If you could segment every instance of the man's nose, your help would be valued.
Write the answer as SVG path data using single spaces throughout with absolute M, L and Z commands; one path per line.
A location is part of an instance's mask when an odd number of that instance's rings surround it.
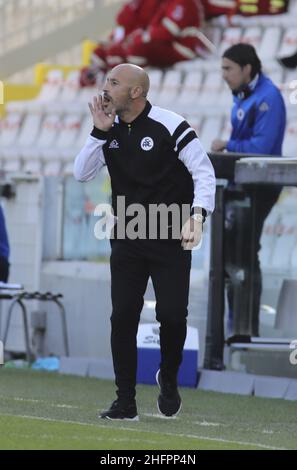
M 103 92 L 108 92 L 109 88 L 108 82 L 106 80 L 103 86 Z

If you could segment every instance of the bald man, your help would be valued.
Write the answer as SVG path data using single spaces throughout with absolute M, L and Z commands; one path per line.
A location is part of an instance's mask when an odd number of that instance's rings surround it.
M 89 104 L 94 123 L 94 127 L 85 145 L 76 158 L 74 168 L 75 179 L 85 182 L 91 180 L 105 164 L 111 177 L 113 213 L 118 220 L 111 238 L 111 288 L 112 304 L 111 327 L 111 344 L 117 392 L 117 398 L 108 410 L 101 413 L 100 418 L 114 420 L 138 420 L 136 401 L 137 344 L 136 339 L 139 320 L 148 279 L 152 279 L 156 297 L 156 317 L 160 325 L 161 364 L 156 376 L 160 391 L 157 402 L 159 412 L 168 417 L 174 417 L 181 409 L 181 399 L 177 386 L 177 377 L 186 335 L 186 324 L 191 262 L 191 249 L 200 242 L 204 218 L 214 210 L 215 180 L 213 168 L 194 131 L 183 117 L 167 110 L 151 105 L 147 99 L 149 88 L 149 77 L 143 69 L 134 65 L 122 64 L 117 66 L 108 73 L 102 93 Z M 161 210 L 156 218 L 156 207 Z M 138 214 L 135 222 L 135 210 Z

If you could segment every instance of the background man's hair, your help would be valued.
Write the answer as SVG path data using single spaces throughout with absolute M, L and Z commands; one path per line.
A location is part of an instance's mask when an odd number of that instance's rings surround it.
M 261 73 L 262 66 L 261 62 L 256 52 L 255 48 L 251 45 L 242 43 L 239 43 L 232 46 L 226 50 L 223 54 L 223 58 L 226 58 L 236 63 L 242 67 L 248 64 L 250 64 L 252 68 L 251 73 L 252 80 L 260 71 Z

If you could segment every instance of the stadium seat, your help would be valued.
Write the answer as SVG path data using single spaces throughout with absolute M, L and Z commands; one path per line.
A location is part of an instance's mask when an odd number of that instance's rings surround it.
M 5 159 L 20 159 L 22 150 L 29 147 L 34 146 L 37 139 L 42 119 L 42 115 L 30 113 L 25 115 L 19 133 L 13 141 L 13 145 L 11 145 L 3 149 L 1 153 Z
M 221 88 L 217 103 L 218 106 L 221 106 L 223 112 L 227 109 L 231 110 L 232 106 L 233 97 L 231 91 L 225 81 L 223 81 L 222 84 L 222 88 Z
M 290 211 L 286 212 L 282 211 L 281 218 L 279 222 L 278 228 L 278 232 L 273 252 L 271 258 L 271 267 L 275 268 L 282 269 L 286 268 L 290 266 L 290 262 L 293 250 L 296 244 L 296 238 L 297 215 L 295 210 L 294 212 Z
M 282 85 L 282 90 L 289 117 L 296 116 L 297 118 L 297 108 L 296 104 L 297 96 L 296 92 L 297 86 L 297 78 L 296 71 L 294 70 L 288 70 L 285 75 L 285 79 L 283 84 Z
M 297 317 L 296 313 L 297 295 L 297 279 L 284 279 L 282 285 L 278 300 L 276 317 L 275 318 L 275 328 L 282 330 L 285 336 L 292 337 L 292 339 L 297 332 Z
M 63 166 L 63 167 L 62 171 L 64 175 L 70 175 L 72 176 L 73 174 L 74 162 L 69 162 L 67 163 Z
M 33 100 L 17 101 L 11 102 L 7 104 L 7 111 L 30 112 L 42 112 L 46 110 L 49 103 L 54 101 L 58 99 L 62 89 L 63 81 L 63 72 L 60 70 L 50 70 L 47 76 L 47 80 L 42 87 L 40 92 L 37 98 Z
M 287 29 L 284 34 L 279 51 L 278 52 L 278 57 L 284 57 L 289 56 L 296 52 L 297 46 L 297 30 L 296 26 Z
M 291 259 L 291 271 L 292 277 L 293 277 L 297 278 L 297 240 L 296 243 L 292 252 Z
M 148 98 L 152 104 L 156 104 L 156 101 L 160 90 L 163 77 L 163 73 L 161 70 L 157 69 L 152 69 L 154 70 L 148 70 L 148 72 L 150 80 L 150 88 Z
M 263 70 L 274 83 L 277 86 L 281 89 L 282 89 L 283 76 L 284 76 L 283 70 L 280 67 L 275 69 L 269 70 Z
M 49 103 L 47 107 L 47 112 L 60 112 L 64 113 L 68 105 L 76 100 L 78 94 L 79 86 L 79 78 L 80 72 L 77 70 L 70 72 L 63 83 L 59 97 L 59 99 Z
M 200 89 L 202 81 L 203 76 L 201 72 L 196 71 L 186 73 L 184 80 L 181 86 L 181 90 L 177 97 L 177 98 L 173 104 L 174 108 L 178 111 L 185 113 L 186 112 L 194 112 L 196 107 L 196 103 L 199 101 L 199 97 L 198 93 Z
M 93 127 L 93 122 L 90 113 L 89 113 L 80 119 L 81 124 L 75 139 L 72 145 L 68 147 L 64 148 L 60 148 L 60 152 L 61 158 L 65 163 L 69 163 L 73 162 L 75 157 L 84 145 L 88 136 L 91 132 Z
M 261 43 L 258 49 L 258 53 L 261 60 L 265 62 L 268 61 L 273 60 L 276 56 L 279 46 L 282 33 L 281 28 L 277 26 L 272 26 L 264 29 L 264 31 Z
M 22 114 L 18 112 L 10 112 L 6 117 L 6 118 L 1 121 L 0 144 L 0 153 L 1 165 L 3 168 L 6 152 L 10 152 L 9 151 L 11 147 L 17 139 L 18 135 L 20 131 L 22 119 Z
M 204 148 L 208 151 L 210 150 L 212 141 L 217 138 L 220 138 L 221 134 L 222 124 L 222 118 L 219 116 L 212 116 L 214 117 L 209 117 L 204 120 L 202 128 L 200 135 L 200 139 L 202 144 Z
M 287 125 L 284 142 L 283 149 L 283 154 L 286 156 L 296 157 L 297 155 L 297 118 L 289 121 Z
M 156 100 L 156 104 L 160 106 L 166 106 L 171 105 L 171 106 L 175 103 L 181 84 L 181 71 L 177 70 L 168 70 L 165 74 L 160 91 Z
M 43 148 L 40 152 L 41 156 L 44 161 L 61 160 L 61 152 L 65 149 L 71 149 L 76 139 L 80 129 L 81 123 L 81 115 L 77 114 L 69 114 L 71 115 L 66 115 L 61 123 L 57 137 L 54 144 L 49 147 Z
M 222 40 L 219 47 L 219 56 L 221 57 L 223 53 L 226 49 L 239 42 L 240 42 L 242 34 L 242 29 L 239 27 L 229 27 L 224 31 L 223 35 Z
M 24 162 L 23 160 L 23 165 L 22 170 L 27 173 L 38 174 L 42 174 L 42 161 L 40 160 L 25 160 Z
M 281 213 L 277 206 L 274 206 L 264 223 L 264 226 L 262 231 L 260 243 L 261 247 L 259 254 L 259 256 L 261 267 L 264 270 L 271 267 L 271 260 L 275 245 L 277 237 L 278 237 L 277 232 L 277 228 L 280 224 L 281 218 Z
M 43 168 L 43 172 L 42 170 L 43 175 L 48 176 L 56 176 L 61 174 L 62 165 L 61 161 L 57 160 L 55 161 L 48 161 L 44 163 Z
M 191 126 L 196 132 L 199 138 L 200 138 L 201 129 L 202 125 L 202 120 L 201 116 L 193 115 L 191 116 L 187 116 L 186 118 L 188 122 Z
M 12 112 L 7 114 L 7 115 L 1 122 L 0 143 L 0 147 L 4 147 L 9 145 L 13 143 L 17 137 L 20 130 L 22 119 L 22 114 L 18 112 Z
M 200 109 L 197 110 L 206 114 L 211 111 L 210 106 L 216 106 L 219 98 L 223 82 L 221 72 L 222 71 L 217 70 L 206 73 L 201 89 L 199 93 L 199 99 L 197 105 Z
M 21 154 L 24 160 L 39 160 L 41 157 L 42 150 L 49 149 L 53 145 L 57 138 L 59 131 L 61 128 L 61 119 L 59 114 L 54 113 L 46 115 L 41 125 L 39 136 L 34 145 L 30 147 L 24 148 L 21 150 Z
M 230 117 L 231 116 L 225 116 L 227 117 L 223 117 L 223 124 L 221 132 L 220 137 L 222 140 L 229 140 L 230 136 L 231 136 L 232 128 Z
M 253 46 L 257 49 L 258 49 L 261 43 L 262 35 L 262 28 L 258 26 L 253 26 L 246 28 L 241 38 L 241 42 L 249 44 Z
M 206 26 L 205 33 L 206 37 L 210 40 L 217 49 L 219 48 L 220 43 L 222 36 L 222 29 L 219 27 L 212 26 L 208 26 L 207 28 Z M 212 56 L 210 56 L 210 58 L 206 60 L 210 60 L 214 57 Z
M 88 104 L 90 101 L 92 104 L 94 96 L 98 96 L 98 88 L 96 87 L 84 87 L 79 90 L 75 101 L 72 102 L 67 105 L 67 110 L 63 110 L 66 112 L 71 113 L 84 113 L 88 111 L 89 111 Z

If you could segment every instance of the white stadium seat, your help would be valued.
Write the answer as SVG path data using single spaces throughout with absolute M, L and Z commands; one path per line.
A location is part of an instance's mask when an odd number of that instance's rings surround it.
M 66 115 L 61 124 L 57 138 L 55 140 L 54 145 L 41 149 L 41 156 L 43 160 L 48 161 L 57 160 L 61 160 L 61 152 L 65 149 L 71 149 L 76 139 L 80 129 L 81 123 L 81 115 L 75 114 L 69 114 L 71 115 Z
M 221 56 L 226 49 L 239 42 L 240 42 L 242 34 L 242 29 L 239 27 L 228 27 L 224 32 L 221 43 L 219 47 L 219 55 Z
M 3 147 L 7 146 L 13 143 L 17 137 L 18 134 L 20 130 L 22 119 L 22 114 L 17 112 L 12 112 L 7 115 L 6 118 L 1 121 L 0 144 L 0 148 Z
M 60 154 L 63 161 L 71 163 L 74 159 L 77 154 L 81 149 L 84 145 L 86 141 L 88 136 L 91 132 L 93 128 L 93 120 L 89 112 L 87 115 L 81 118 L 81 124 L 77 134 L 75 140 L 71 146 L 60 150 Z
M 42 115 L 33 113 L 35 114 L 28 113 L 24 118 L 18 135 L 13 139 L 13 144 L 3 149 L 2 153 L 5 159 L 17 159 L 21 157 L 21 153 L 24 148 L 33 147 L 37 139 L 42 119 Z
M 283 148 L 283 155 L 293 157 L 297 157 L 297 119 L 293 119 L 288 122 L 286 130 Z
M 28 167 L 41 167 L 42 165 L 41 155 L 43 150 L 51 148 L 54 144 L 61 128 L 61 119 L 59 115 L 54 113 L 46 115 L 41 125 L 40 132 L 39 136 L 34 145 L 34 146 L 29 147 L 22 150 L 21 154 L 24 160 L 24 168 L 28 171 Z M 36 161 L 40 162 L 39 164 L 31 163 Z
M 27 160 L 23 162 L 23 166 L 22 169 L 24 172 L 36 174 L 41 174 L 42 172 L 42 164 L 41 160 Z
M 220 94 L 217 103 L 217 105 L 221 106 L 223 109 L 224 110 L 228 109 L 231 110 L 232 105 L 233 101 L 233 97 L 231 91 L 225 81 L 223 81 L 221 91 L 220 89 Z
M 177 98 L 180 89 L 181 81 L 181 70 L 168 70 L 165 74 L 161 88 L 160 92 L 156 98 L 155 104 L 159 106 L 165 106 L 174 105 L 175 101 Z
M 228 141 L 230 138 L 232 130 L 231 119 L 230 121 L 230 116 L 225 116 L 227 117 L 223 118 L 223 124 L 220 136 L 221 139 L 224 140 Z
M 19 101 L 11 102 L 7 104 L 7 109 L 10 111 L 18 111 L 22 112 L 27 111 L 34 112 L 41 112 L 46 110 L 48 104 L 59 98 L 60 93 L 62 89 L 63 81 L 63 72 L 60 70 L 50 70 L 48 73 L 46 82 L 42 87 L 40 93 L 37 98 L 33 100 Z
M 290 266 L 290 262 L 293 251 L 297 241 L 297 233 L 296 229 L 297 221 L 297 215 L 296 211 L 292 212 L 282 212 L 279 227 L 280 232 L 278 237 L 277 237 L 274 245 L 274 249 L 271 258 L 271 268 L 285 268 Z
M 148 72 L 150 80 L 150 88 L 148 96 L 148 98 L 152 104 L 155 104 L 157 98 L 161 87 L 163 77 L 163 73 L 161 70 L 157 69 L 152 69 L 154 70 L 148 70 Z
M 180 92 L 174 104 L 174 108 L 179 111 L 184 113 L 185 112 L 195 111 L 196 104 L 199 99 L 198 93 L 202 84 L 202 80 L 203 76 L 201 72 L 197 71 L 187 72 L 181 87 Z
M 188 122 L 191 126 L 196 132 L 199 138 L 200 138 L 200 136 L 202 125 L 202 120 L 201 116 L 193 115 L 191 116 L 187 116 L 186 118 Z
M 67 105 L 67 109 L 64 110 L 65 112 L 70 113 L 84 113 L 88 111 L 89 110 L 88 105 L 89 102 L 93 103 L 93 98 L 98 95 L 98 88 L 96 87 L 84 87 L 79 90 L 76 99 L 72 102 Z
M 278 50 L 282 33 L 281 28 L 277 26 L 273 26 L 265 28 L 260 46 L 259 47 L 258 52 L 259 56 L 262 61 L 267 61 L 271 60 L 275 58 Z
M 222 78 L 221 71 L 211 71 L 213 72 L 208 72 L 205 76 L 197 102 L 197 107 L 202 111 L 207 113 L 209 109 L 209 106 L 213 105 L 217 105 L 218 100 L 222 86 L 223 82 Z
M 261 42 L 262 36 L 262 28 L 258 26 L 253 26 L 245 29 L 241 39 L 241 42 L 249 44 L 253 46 L 257 49 L 259 48 Z
M 9 150 L 16 140 L 19 134 L 21 126 L 22 118 L 22 114 L 15 112 L 7 114 L 6 118 L 1 121 L 0 144 L 0 154 L 1 164 L 2 168 L 7 169 L 6 161 L 5 160 L 5 154 Z M 21 160 L 17 159 L 13 161 L 13 164 L 8 169 L 12 168 L 11 171 L 18 171 L 20 168 L 20 161 Z
M 259 254 L 260 263 L 262 269 L 266 269 L 271 267 L 271 260 L 277 238 L 278 237 L 277 232 L 277 227 L 279 226 L 281 218 L 281 211 L 277 210 L 277 206 L 274 206 L 264 223 L 260 241 L 261 247 Z
M 281 42 L 281 45 L 277 55 L 279 56 L 277 57 L 284 57 L 289 56 L 296 52 L 297 46 L 297 30 L 296 26 L 294 27 L 288 28 L 285 32 L 285 33 Z
M 49 103 L 47 107 L 47 112 L 60 112 L 64 113 L 67 109 L 67 106 L 75 101 L 77 97 L 79 88 L 79 78 L 80 72 L 77 70 L 70 72 L 63 83 L 60 95 L 59 94 L 59 99 Z
M 200 135 L 200 139 L 202 144 L 206 151 L 210 151 L 212 141 L 217 138 L 220 138 L 222 125 L 222 118 L 218 116 L 212 116 L 214 117 L 209 117 L 204 120 L 202 128 Z

